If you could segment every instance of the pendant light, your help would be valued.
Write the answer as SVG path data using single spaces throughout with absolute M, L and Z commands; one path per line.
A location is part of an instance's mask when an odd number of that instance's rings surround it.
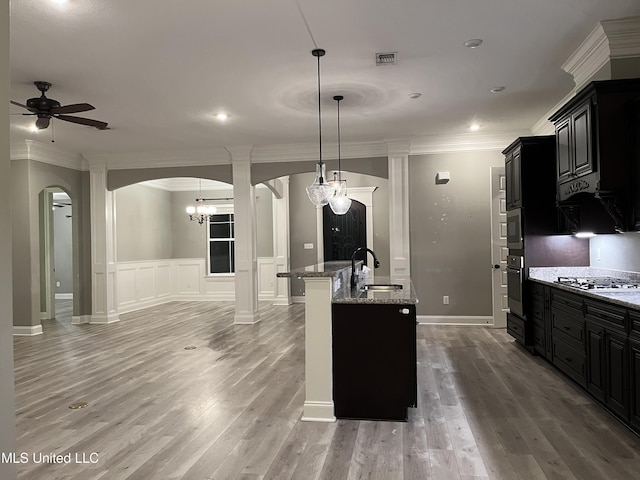
M 314 49 L 311 54 L 317 58 L 317 70 L 318 92 L 318 120 L 319 142 L 319 160 L 316 166 L 316 176 L 313 183 L 306 187 L 307 194 L 312 203 L 317 206 L 323 206 L 327 204 L 334 191 L 334 187 L 326 181 L 326 170 L 325 165 L 322 160 L 322 139 L 321 116 L 320 76 L 320 57 L 324 56 L 326 52 L 322 49 Z
M 347 188 L 346 179 L 342 180 L 341 165 L 341 147 L 340 124 L 340 101 L 344 99 L 342 95 L 337 95 L 332 98 L 337 102 L 337 113 L 338 119 L 337 123 L 338 135 L 338 169 L 337 180 L 334 175 L 334 181 L 335 187 L 333 195 L 330 197 L 329 202 L 330 207 L 336 215 L 343 215 L 348 211 L 351 205 L 352 201 L 347 195 Z

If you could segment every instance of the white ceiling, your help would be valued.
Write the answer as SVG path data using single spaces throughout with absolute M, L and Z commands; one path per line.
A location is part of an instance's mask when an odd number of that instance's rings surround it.
M 39 94 L 32 81 L 45 80 L 54 84 L 47 95 L 63 104 L 89 102 L 97 108 L 79 115 L 108 122 L 112 129 L 103 131 L 57 120 L 52 121 L 56 148 L 87 156 L 196 151 L 234 146 L 318 143 L 316 59 L 310 53 L 315 46 L 294 0 L 186 0 L 182 1 L 134 0 L 68 0 L 63 5 L 52 0 L 12 0 L 11 5 L 11 98 L 21 103 Z M 560 67 L 601 20 L 640 15 L 639 0 L 298 0 L 317 45 L 328 52 L 320 61 L 323 103 L 323 141 L 336 142 L 336 112 L 333 94 L 345 95 L 341 108 L 342 142 L 363 142 L 428 135 L 463 134 L 474 119 L 482 125 L 481 132 L 527 131 L 573 88 L 573 79 Z M 11 115 L 12 143 L 28 139 L 49 143 L 52 128 L 35 133 L 27 131 L 34 117 Z M 398 51 L 398 65 L 375 66 L 374 53 Z M 469 49 L 462 44 L 473 37 L 485 40 L 481 48 Z M 213 117 L 222 110 L 231 116 L 224 124 Z M 497 85 L 507 89 L 497 95 L 488 91 Z M 22 113 L 24 109 L 11 105 L 11 113 Z M 417 100 L 408 96 L 413 92 L 423 93 Z

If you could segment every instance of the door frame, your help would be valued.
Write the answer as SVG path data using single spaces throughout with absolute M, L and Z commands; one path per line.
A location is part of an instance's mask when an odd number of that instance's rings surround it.
M 492 291 L 492 312 L 494 328 L 506 328 L 506 314 L 509 310 L 506 289 L 506 271 L 508 251 L 506 237 L 506 179 L 504 166 L 491 166 L 490 170 L 491 214 L 491 247 Z M 494 267 L 499 264 L 499 268 Z
M 366 238 L 368 247 L 373 249 L 374 234 L 373 225 L 373 211 L 374 207 L 373 200 L 373 194 L 378 187 L 374 186 L 372 187 L 348 187 L 348 194 L 349 198 L 356 200 L 365 205 L 366 211 Z M 317 263 L 324 263 L 324 236 L 323 207 L 316 207 L 316 227 L 317 237 L 316 241 L 317 249 Z

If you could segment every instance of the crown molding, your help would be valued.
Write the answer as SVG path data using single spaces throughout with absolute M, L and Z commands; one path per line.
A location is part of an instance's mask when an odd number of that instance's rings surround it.
M 203 191 L 222 190 L 228 190 L 233 188 L 233 186 L 226 183 L 213 180 L 185 177 L 175 177 L 173 178 L 168 178 L 152 180 L 140 182 L 137 184 L 166 191 L 191 191 L 196 192 L 202 189 Z
M 512 131 L 488 133 L 475 133 L 431 136 L 418 137 L 411 140 L 410 154 L 414 155 L 458 152 L 469 151 L 478 151 L 497 150 L 501 151 L 513 142 L 518 137 L 532 135 L 530 130 Z
M 11 144 L 10 149 L 10 160 L 31 160 L 76 170 L 88 170 L 88 165 L 82 156 L 78 154 L 74 154 L 52 146 L 31 140 L 26 140 L 22 142 Z
M 319 155 L 319 149 L 317 144 L 286 144 L 282 145 L 256 146 L 253 150 L 251 157 L 251 163 L 270 163 L 281 162 L 318 161 Z M 387 147 L 384 141 L 374 141 L 372 142 L 344 142 L 340 144 L 341 152 L 341 158 L 363 158 L 387 156 Z M 337 143 L 334 142 L 330 143 L 323 143 L 323 160 L 332 159 L 337 159 Z
M 601 21 L 562 66 L 562 69 L 573 76 L 576 91 L 580 89 L 602 68 L 610 61 L 618 59 L 640 57 L 640 17 L 631 17 L 622 19 Z
M 610 55 L 611 59 L 640 57 L 640 17 L 630 17 L 622 19 L 602 21 L 601 24 L 609 40 L 609 45 Z
M 588 82 L 610 59 L 609 40 L 601 22 L 596 27 L 587 37 L 576 50 L 565 62 L 561 68 L 573 77 L 575 86 L 574 91 L 578 90 Z
M 90 165 L 105 165 L 109 170 L 122 169 L 133 169 L 155 167 L 206 166 L 231 164 L 231 159 L 229 153 L 225 148 L 214 148 L 216 149 L 198 150 L 187 150 L 167 152 L 148 152 L 125 154 L 109 154 L 87 155 L 85 157 Z

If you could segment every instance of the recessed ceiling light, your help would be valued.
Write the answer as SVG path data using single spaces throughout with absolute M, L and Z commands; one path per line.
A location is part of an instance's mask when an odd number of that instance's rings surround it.
M 491 94 L 492 93 L 498 93 L 503 91 L 507 88 L 503 86 L 497 86 L 490 89 Z
M 412 99 L 416 99 L 423 95 L 419 92 L 416 92 L 409 94 L 409 96 Z
M 483 40 L 481 39 L 471 39 L 464 42 L 464 46 L 468 47 L 469 48 L 476 48 L 480 46 L 483 42 Z
M 225 121 L 229 118 L 229 115 L 223 112 L 219 113 L 216 116 L 217 119 L 224 122 Z
M 476 123 L 474 123 L 470 125 L 469 128 L 470 131 L 478 131 L 480 129 L 480 125 Z

